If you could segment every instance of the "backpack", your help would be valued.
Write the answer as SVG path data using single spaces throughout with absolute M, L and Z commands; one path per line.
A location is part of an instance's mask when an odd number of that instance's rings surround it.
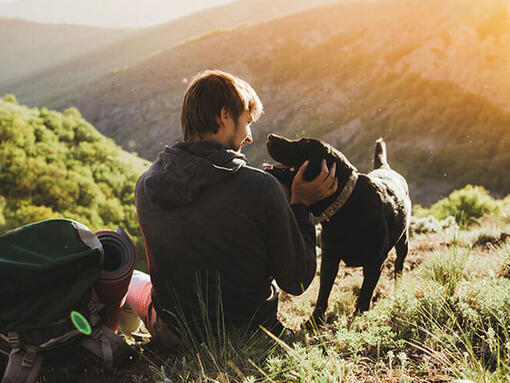
M 93 286 L 100 275 L 104 257 L 103 247 L 97 236 L 81 223 L 66 219 L 55 219 L 29 224 L 0 235 L 0 335 L 10 346 L 9 360 L 1 383 L 31 383 L 37 380 L 42 363 L 44 352 L 75 342 L 102 359 L 104 368 L 112 370 L 114 362 L 123 362 L 129 357 L 130 349 L 122 338 L 109 329 L 101 325 L 101 312 L 104 307 L 98 300 Z

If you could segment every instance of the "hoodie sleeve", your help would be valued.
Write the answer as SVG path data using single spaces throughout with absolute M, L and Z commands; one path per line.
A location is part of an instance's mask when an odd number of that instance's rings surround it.
M 316 256 L 315 249 L 316 243 L 315 228 L 311 220 L 308 208 L 304 205 L 298 204 L 290 206 L 277 180 L 273 176 L 268 176 L 264 188 L 265 212 L 265 236 L 269 267 L 274 279 L 283 290 L 294 295 L 298 295 L 304 292 L 311 282 L 315 274 L 316 268 Z

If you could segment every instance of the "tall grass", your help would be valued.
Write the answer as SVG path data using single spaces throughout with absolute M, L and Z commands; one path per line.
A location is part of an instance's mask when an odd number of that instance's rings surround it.
M 445 288 L 445 292 L 449 295 L 453 294 L 459 281 L 463 278 L 466 267 L 470 259 L 470 249 L 462 250 L 456 244 L 444 254 L 438 254 L 427 260 L 423 268 L 423 271 L 427 279 L 437 282 Z
M 217 272 L 212 277 L 214 281 L 215 291 L 210 295 L 209 273 L 196 273 L 194 284 L 198 306 L 198 312 L 194 314 L 185 313 L 179 302 L 177 295 L 173 293 L 176 302 L 174 312 L 169 312 L 173 317 L 177 325 L 175 329 L 182 342 L 182 348 L 180 356 L 170 355 L 159 366 L 155 365 L 152 369 L 155 380 L 163 382 L 170 381 L 217 382 L 250 381 L 250 373 L 257 373 L 258 365 L 270 357 L 275 351 L 277 344 L 261 331 L 248 331 L 249 324 L 242 328 L 228 326 L 225 319 L 221 290 L 220 276 Z
M 388 295 L 378 301 L 369 312 L 357 317 L 337 305 L 332 305 L 336 321 L 311 331 L 298 330 L 296 343 L 289 345 L 267 332 L 247 333 L 227 329 L 219 335 L 191 344 L 185 352 L 164 361 L 162 371 L 157 365 L 156 376 L 165 376 L 175 382 L 353 382 L 363 381 L 384 382 L 414 382 L 447 381 L 455 378 L 468 379 L 474 382 L 510 382 L 510 279 L 504 277 L 504 269 L 510 265 L 510 252 L 507 245 L 492 251 L 490 258 L 456 235 L 446 245 L 437 250 L 412 273 L 405 274 Z M 480 269 L 481 263 L 493 273 Z

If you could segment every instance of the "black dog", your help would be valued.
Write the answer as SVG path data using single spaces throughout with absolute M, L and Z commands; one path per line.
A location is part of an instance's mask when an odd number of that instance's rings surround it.
M 321 222 L 322 228 L 321 242 L 322 258 L 319 295 L 312 318 L 317 322 L 323 320 L 328 304 L 328 299 L 342 259 L 349 267 L 363 267 L 364 280 L 356 304 L 356 311 L 361 312 L 368 310 L 374 290 L 381 273 L 381 268 L 390 250 L 395 246 L 397 254 L 395 266 L 395 276 L 402 274 L 404 260 L 408 252 L 409 222 L 411 207 L 407 183 L 401 175 L 391 169 L 387 163 L 385 143 L 381 138 L 376 141 L 374 160 L 374 170 L 367 174 L 360 174 L 343 154 L 331 146 L 317 139 L 305 138 L 294 140 L 271 134 L 266 143 L 269 155 L 283 165 L 266 166 L 266 170 L 290 189 L 295 174 L 305 160 L 310 160 L 304 174 L 304 179 L 310 181 L 320 173 L 322 159 L 326 159 L 329 169 L 335 161 L 337 165 L 338 190 L 335 194 L 309 207 L 312 213 Z

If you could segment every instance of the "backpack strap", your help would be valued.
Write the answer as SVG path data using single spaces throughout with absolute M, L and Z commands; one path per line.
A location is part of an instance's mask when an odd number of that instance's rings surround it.
M 78 344 L 101 359 L 103 362 L 103 369 L 111 371 L 115 363 L 120 362 L 128 356 L 130 352 L 129 347 L 122 338 L 107 327 L 99 325 L 102 318 L 99 312 L 106 306 L 99 302 L 95 288 L 91 287 L 91 298 L 88 304 L 88 308 L 90 317 L 90 323 L 93 329 L 91 334 L 82 337 L 78 340 Z
M 79 341 L 80 345 L 98 357 L 103 360 L 103 369 L 111 371 L 113 368 L 113 356 L 112 345 L 108 338 L 104 334 L 103 330 L 105 329 L 100 326 L 96 326 L 92 332 L 89 336 L 82 337 Z
M 38 379 L 43 360 L 42 354 L 38 353 L 36 347 L 28 347 L 23 351 L 20 346 L 20 342 L 19 335 L 14 332 L 10 332 L 8 338 L 12 349 L 9 355 L 8 363 L 2 379 L 1 383 L 35 383 Z
M 90 335 L 82 337 L 78 340 L 78 344 L 98 357 L 103 360 L 103 369 L 112 371 L 114 364 L 121 363 L 127 359 L 131 351 L 129 347 L 121 337 L 108 328 L 103 326 L 96 326 Z
M 43 360 L 43 356 L 38 350 L 46 350 L 62 344 L 68 343 L 76 338 L 79 345 L 83 347 L 97 356 L 103 361 L 103 369 L 112 371 L 114 364 L 126 360 L 130 353 L 129 347 L 121 337 L 109 329 L 105 327 L 98 325 L 101 319 L 101 310 L 106 306 L 98 301 L 96 292 L 93 287 L 91 290 L 91 298 L 87 306 L 90 318 L 90 323 L 93 329 L 92 333 L 88 336 L 83 336 L 76 330 L 64 332 L 63 334 L 50 339 L 38 346 L 22 346 L 19 334 L 15 332 L 9 332 L 7 337 L 2 336 L 9 344 L 11 348 L 8 363 L 3 376 L 1 383 L 36 383 L 39 375 Z M 61 326 L 67 324 L 67 320 L 55 324 Z
M 100 302 L 99 301 L 96 290 L 94 286 L 92 286 L 91 289 L 91 296 L 90 300 L 87 305 L 87 308 L 89 312 L 89 321 L 92 327 L 99 323 L 102 319 L 100 312 L 104 309 L 106 305 Z

